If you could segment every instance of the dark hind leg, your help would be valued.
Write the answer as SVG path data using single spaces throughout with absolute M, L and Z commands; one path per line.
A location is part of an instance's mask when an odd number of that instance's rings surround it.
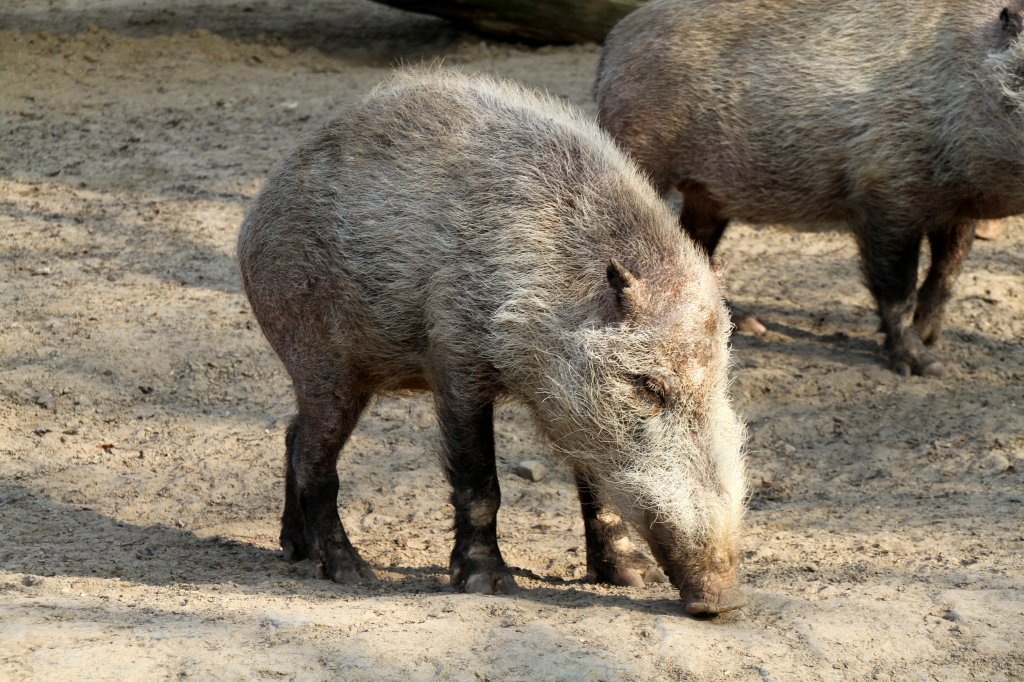
M 497 515 L 501 498 L 496 468 L 493 429 L 493 397 L 480 395 L 468 386 L 475 382 L 470 381 L 460 386 L 448 381 L 434 391 L 443 440 L 444 469 L 452 488 L 451 500 L 455 513 L 455 545 L 450 558 L 451 584 L 467 592 L 508 594 L 517 591 L 517 585 L 499 550 L 496 533 Z
M 908 228 L 901 228 L 880 221 L 869 223 L 857 233 L 865 280 L 876 302 L 881 322 L 881 329 L 885 334 L 885 346 L 892 369 L 903 375 L 913 374 L 941 376 L 945 371 L 943 366 L 927 349 L 913 323 L 916 295 L 916 283 L 922 236 L 919 230 Z
M 587 557 L 588 581 L 625 586 L 642 587 L 646 584 L 669 581 L 655 562 L 637 550 L 631 541 L 626 527 L 619 516 L 606 508 L 599 502 L 586 478 L 576 473 L 576 481 L 584 523 Z
M 683 195 L 683 204 L 680 219 L 682 229 L 699 244 L 703 247 L 708 256 L 712 256 L 730 220 L 722 216 L 722 205 L 712 197 L 702 185 L 694 183 L 683 183 L 679 188 Z M 730 304 L 732 318 L 735 328 L 742 332 L 763 333 L 768 330 L 752 313 L 738 309 Z
M 917 296 L 917 305 L 914 316 L 914 326 L 924 343 L 930 345 L 937 341 L 941 332 L 944 310 L 951 296 L 953 287 L 973 243 L 974 223 L 964 222 L 928 234 L 931 253 L 931 262 L 927 276 Z
M 680 190 L 683 195 L 683 204 L 680 219 L 682 229 L 699 244 L 703 247 L 708 256 L 712 256 L 728 224 L 728 219 L 721 216 L 721 205 L 699 184 L 686 183 L 680 186 Z
M 339 481 L 336 466 L 339 452 L 351 433 L 368 401 L 369 395 L 352 394 L 340 399 L 331 392 L 330 396 L 312 400 L 307 396 L 299 398 L 299 413 L 289 426 L 286 437 L 286 493 L 280 540 L 286 557 L 292 559 L 310 558 L 314 561 L 316 576 L 344 583 L 373 578 L 373 573 L 354 549 L 340 521 L 337 504 Z
M 295 479 L 293 460 L 293 454 L 295 450 L 295 438 L 298 427 L 298 415 L 291 420 L 286 433 L 285 480 L 286 484 L 284 509 L 282 517 L 282 527 L 280 535 L 280 541 L 285 560 L 295 561 L 309 558 L 309 548 L 306 542 L 305 533 L 305 527 L 299 506 L 297 486 Z

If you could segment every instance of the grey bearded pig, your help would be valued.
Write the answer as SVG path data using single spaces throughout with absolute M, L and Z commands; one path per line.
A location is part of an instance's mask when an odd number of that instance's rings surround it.
M 727 395 L 730 323 L 715 273 L 702 249 L 680 235 L 675 219 L 637 168 L 592 121 L 562 103 L 503 82 L 438 70 L 403 71 L 307 139 L 278 166 L 249 209 L 239 234 L 238 253 L 244 286 L 259 324 L 293 380 L 298 413 L 287 432 L 287 472 L 281 543 L 288 557 L 313 559 L 318 575 L 344 583 L 373 575 L 350 543 L 338 516 L 336 459 L 371 396 L 388 391 L 423 388 L 433 393 L 442 436 L 442 460 L 455 512 L 455 545 L 449 562 L 452 583 L 467 592 L 513 592 L 517 585 L 497 546 L 496 519 L 500 501 L 492 422 L 493 404 L 503 396 L 526 404 L 539 430 L 575 472 L 584 517 L 590 578 L 630 586 L 669 578 L 679 589 L 686 610 L 693 614 L 721 612 L 744 604 L 736 574 L 744 501 L 743 430 Z M 656 564 L 630 544 L 626 524 L 632 524 L 650 545 Z
M 662 194 L 676 187 L 683 195 L 682 226 L 711 254 L 730 220 L 815 226 L 838 224 L 849 226 L 859 247 L 864 278 L 876 302 L 890 365 L 901 374 L 943 375 L 945 367 L 928 347 L 939 338 L 945 307 L 972 243 L 975 222 L 1024 212 L 1024 43 L 1020 39 L 1023 3 L 963 0 L 935 3 L 884 0 L 784 1 L 654 0 L 621 21 L 606 37 L 595 88 L 600 122 L 649 174 Z M 917 289 L 918 263 L 923 240 L 930 246 L 931 263 L 923 284 Z

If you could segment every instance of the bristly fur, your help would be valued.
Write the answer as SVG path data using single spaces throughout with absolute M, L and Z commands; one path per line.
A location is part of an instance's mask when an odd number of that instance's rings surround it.
M 1005 6 L 1020 14 L 1022 1 L 962 0 L 941 3 L 846 0 L 825 3 L 809 0 L 707 2 L 703 0 L 653 0 L 618 24 L 606 40 L 595 88 L 601 125 L 630 150 L 663 191 L 686 179 L 708 186 L 728 216 L 756 223 L 824 224 L 856 222 L 858 206 L 877 195 L 892 211 L 920 216 L 925 210 L 943 216 L 959 211 L 974 192 L 1001 187 L 1013 204 L 989 217 L 1024 211 L 1024 128 L 1021 124 L 1024 48 L 1019 37 L 1008 41 L 1000 31 L 1000 12 Z
M 439 69 L 411 69 L 400 72 L 311 136 L 275 170 L 244 221 L 237 245 L 244 285 L 260 325 L 292 376 L 300 410 L 331 419 L 335 410 L 321 407 L 348 393 L 361 395 L 406 388 L 424 388 L 485 404 L 506 395 L 529 405 L 540 429 L 605 503 L 617 505 L 641 527 L 652 520 L 670 530 L 671 546 L 664 548 L 679 575 L 700 574 L 712 556 L 728 556 L 734 568 L 744 499 L 743 430 L 727 398 L 729 320 L 706 256 L 685 236 L 648 180 L 597 125 L 573 107 L 506 82 Z M 618 306 L 605 271 L 614 258 L 635 277 L 628 310 Z M 671 390 L 663 405 L 654 404 L 636 378 L 656 373 Z

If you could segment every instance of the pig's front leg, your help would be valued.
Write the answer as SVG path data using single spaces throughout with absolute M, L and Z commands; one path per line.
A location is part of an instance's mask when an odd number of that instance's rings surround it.
M 631 541 L 626 525 L 618 515 L 601 504 L 585 477 L 577 473 L 576 480 L 584 523 L 587 557 L 588 581 L 624 586 L 642 587 L 647 584 L 668 582 L 668 578 L 655 562 L 641 553 Z
M 490 594 L 498 593 L 509 594 L 517 591 L 517 585 L 499 550 L 496 533 L 496 520 L 501 498 L 496 468 L 493 429 L 493 403 L 490 396 L 483 399 L 470 390 L 448 383 L 435 393 L 444 450 L 444 469 L 453 489 L 451 499 L 455 512 L 455 546 L 450 559 L 450 572 L 452 585 L 467 592 Z

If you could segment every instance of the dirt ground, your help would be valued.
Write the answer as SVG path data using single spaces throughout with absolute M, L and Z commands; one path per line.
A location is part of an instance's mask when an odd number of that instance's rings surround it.
M 530 484 L 510 472 L 516 462 L 547 455 L 519 406 L 503 406 L 496 425 L 504 504 L 500 517 L 501 544 L 524 592 L 513 598 L 462 595 L 449 588 L 445 569 L 451 541 L 446 485 L 433 455 L 437 433 L 428 397 L 383 399 L 367 413 L 341 459 L 343 517 L 354 542 L 382 579 L 377 586 L 343 586 L 314 579 L 310 562 L 286 563 L 276 545 L 283 494 L 283 429 L 293 409 L 288 379 L 254 324 L 233 261 L 234 241 L 244 209 L 273 164 L 301 135 L 383 79 L 396 63 L 434 60 L 520 79 L 595 111 L 590 95 L 597 46 L 531 48 L 484 42 L 441 22 L 354 0 L 275 2 L 268 0 L 3 0 L 0 11 L 0 679 L 476 679 L 669 680 L 1024 679 L 1024 225 L 1012 221 L 1003 240 L 977 243 L 951 305 L 941 356 L 955 367 L 945 380 L 897 377 L 883 366 L 872 303 L 859 281 L 852 239 L 838 233 L 804 234 L 736 226 L 724 238 L 729 293 L 736 302 L 759 312 L 770 333 L 735 337 L 734 400 L 749 424 L 750 503 L 741 577 L 753 601 L 743 611 L 710 620 L 687 618 L 671 587 L 613 588 L 586 584 L 582 528 L 570 476 L 551 458 L 548 477 Z

